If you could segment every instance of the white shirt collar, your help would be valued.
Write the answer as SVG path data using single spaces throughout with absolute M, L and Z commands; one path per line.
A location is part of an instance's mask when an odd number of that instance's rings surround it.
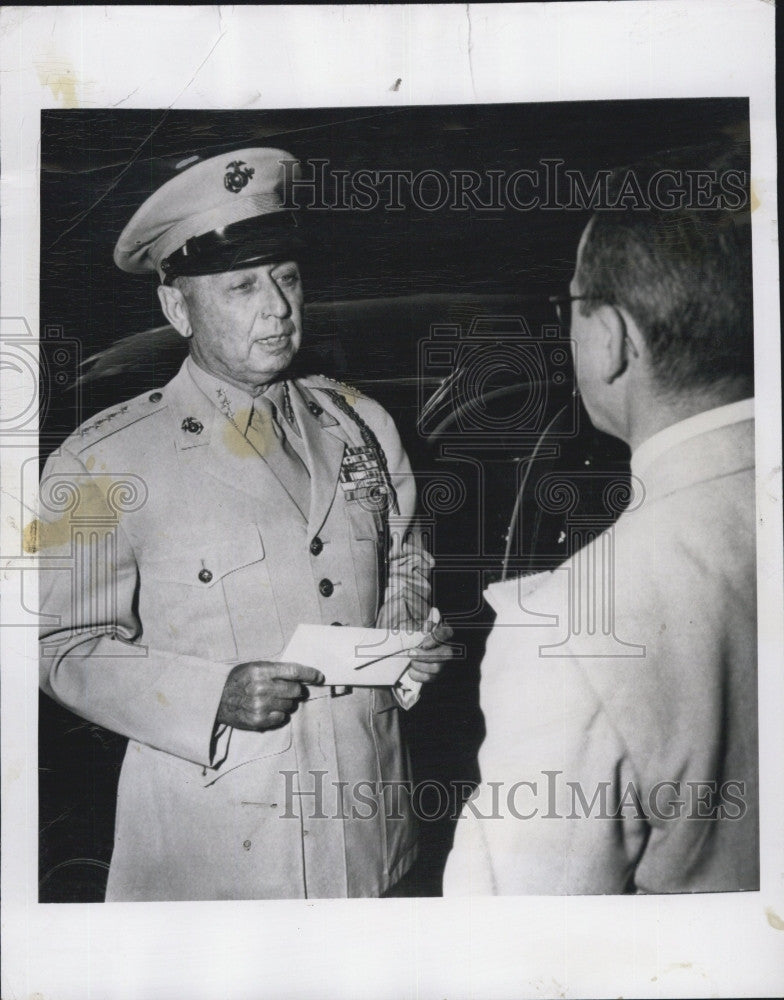
M 637 476 L 647 469 L 665 452 L 691 438 L 715 429 L 754 418 L 754 399 L 752 397 L 704 411 L 669 426 L 653 435 L 640 444 L 631 455 L 631 472 Z

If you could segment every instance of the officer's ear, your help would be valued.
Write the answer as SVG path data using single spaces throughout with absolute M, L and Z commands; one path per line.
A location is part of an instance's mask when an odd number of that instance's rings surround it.
M 160 285 L 157 290 L 162 310 L 169 323 L 175 328 L 180 335 L 186 338 L 190 338 L 192 333 L 187 302 L 181 289 L 167 285 Z
M 630 365 L 638 361 L 641 356 L 636 342 L 640 335 L 632 318 L 622 308 L 612 305 L 602 304 L 596 311 L 598 322 L 597 336 L 600 352 L 599 365 L 601 375 L 606 383 L 610 384 L 626 372 Z

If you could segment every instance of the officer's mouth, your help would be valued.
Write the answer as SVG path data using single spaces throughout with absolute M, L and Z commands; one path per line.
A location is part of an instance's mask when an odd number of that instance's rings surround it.
M 282 333 L 268 337 L 255 339 L 255 343 L 267 350 L 275 351 L 287 348 L 291 342 L 291 333 Z

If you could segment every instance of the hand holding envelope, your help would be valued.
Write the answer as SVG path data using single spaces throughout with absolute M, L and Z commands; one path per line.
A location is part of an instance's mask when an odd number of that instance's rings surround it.
M 426 623 L 430 628 L 421 644 L 414 650 L 411 658 L 412 664 L 407 673 L 407 677 L 419 684 L 433 682 L 442 669 L 444 662 L 455 657 L 456 653 L 455 649 L 448 644 L 454 633 L 452 628 L 440 619 L 439 613 L 435 609 Z
M 444 644 L 451 636 L 452 630 L 441 622 L 429 632 L 394 633 L 386 629 L 300 624 L 282 655 L 282 660 L 314 667 L 323 674 L 325 684 L 331 686 L 393 686 L 410 666 L 409 675 L 415 681 L 424 682 L 434 679 L 444 661 L 453 655 L 452 649 Z

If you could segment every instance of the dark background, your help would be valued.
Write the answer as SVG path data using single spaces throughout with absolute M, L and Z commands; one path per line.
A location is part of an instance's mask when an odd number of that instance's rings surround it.
M 310 212 L 305 222 L 319 249 L 303 266 L 308 306 L 300 368 L 335 375 L 367 391 L 386 406 L 397 420 L 432 519 L 436 603 L 457 628 L 466 656 L 405 716 L 416 781 L 476 781 L 476 752 L 484 733 L 477 698 L 478 667 L 490 616 L 480 599 L 483 586 L 500 576 L 513 506 L 522 492 L 510 539 L 511 571 L 550 569 L 570 553 L 561 541 L 565 516 L 541 510 L 532 493 L 542 473 L 590 468 L 597 476 L 579 500 L 602 527 L 601 488 L 608 478 L 628 475 L 626 447 L 594 431 L 572 398 L 571 364 L 546 296 L 566 290 L 586 212 L 570 210 L 426 211 L 408 203 L 404 211 Z M 43 112 L 41 154 L 41 459 L 75 427 L 97 411 L 169 381 L 183 358 L 184 342 L 162 326 L 154 278 L 124 274 L 112 264 L 113 246 L 130 216 L 181 160 L 196 153 L 209 156 L 258 144 L 280 148 L 300 159 L 328 159 L 330 170 L 539 170 L 541 159 L 555 157 L 586 175 L 697 144 L 693 165 L 707 169 L 718 147 L 745 162 L 748 156 L 748 102 L 739 98 L 444 107 L 324 109 L 240 112 L 85 110 Z M 39 727 L 40 901 L 100 901 L 111 851 L 116 783 L 125 741 L 41 698 Z M 454 825 L 446 818 L 422 826 L 423 857 L 410 883 L 410 891 L 436 895 Z M 453 385 L 436 412 L 418 426 L 423 405 L 451 372 Z M 536 463 L 525 463 L 548 423 L 551 431 Z M 446 496 L 457 481 L 463 494 Z M 434 356 L 427 345 L 448 348 Z

